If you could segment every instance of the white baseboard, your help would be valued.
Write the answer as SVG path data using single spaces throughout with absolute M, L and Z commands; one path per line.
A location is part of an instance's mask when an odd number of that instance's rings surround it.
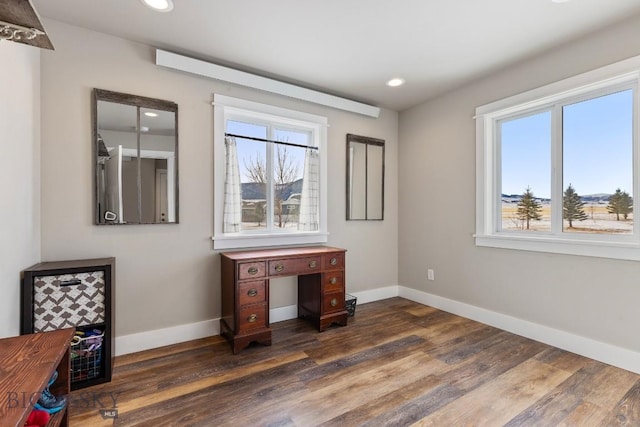
M 401 286 L 389 286 L 372 290 L 349 293 L 357 297 L 357 303 L 362 304 L 398 296 L 473 320 L 590 358 L 640 374 L 640 353 L 634 351 L 514 317 L 438 296 L 414 289 Z M 212 319 L 206 321 L 117 337 L 115 345 L 116 355 L 122 355 L 220 334 L 219 319 Z M 270 323 L 297 318 L 297 305 L 292 305 L 270 309 Z
M 387 286 L 389 287 L 379 288 L 371 290 L 356 292 L 347 292 L 357 298 L 357 304 L 362 304 L 366 303 L 390 298 L 399 296 L 399 286 Z
M 288 306 L 280 307 L 269 310 L 269 319 L 270 323 L 274 323 L 286 320 L 293 319 L 297 318 L 298 314 L 298 309 L 297 305 L 292 305 Z
M 116 337 L 115 342 L 115 355 L 117 356 L 165 346 L 197 339 L 208 337 L 220 334 L 219 319 L 212 319 L 205 321 L 172 327 Z
M 563 331 L 471 305 L 413 289 L 399 286 L 399 296 L 423 304 L 427 305 L 516 334 L 547 344 L 636 373 L 640 373 L 640 353 L 627 349 Z

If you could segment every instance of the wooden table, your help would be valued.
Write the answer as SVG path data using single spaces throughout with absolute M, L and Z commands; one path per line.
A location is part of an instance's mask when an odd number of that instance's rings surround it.
M 70 388 L 70 343 L 75 331 L 74 327 L 54 331 L 20 336 L 11 338 L 0 339 L 0 422 L 3 427 L 22 427 L 42 392 L 47 385 L 54 371 L 58 370 L 58 377 L 54 384 L 49 389 L 55 395 L 68 395 Z M 67 407 L 52 416 L 47 427 L 68 426 L 68 412 Z
M 271 345 L 271 332 L 269 319 L 269 279 L 293 275 L 298 276 L 298 317 L 308 318 L 321 332 L 332 324 L 346 325 L 348 313 L 345 307 L 345 249 L 320 246 L 243 251 L 221 253 L 221 297 L 222 303 L 221 334 L 230 341 L 234 355 L 253 342 Z

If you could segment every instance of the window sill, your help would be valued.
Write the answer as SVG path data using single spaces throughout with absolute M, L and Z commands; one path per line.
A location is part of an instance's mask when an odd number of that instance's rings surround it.
M 584 240 L 576 240 L 557 238 L 546 236 L 496 235 L 474 235 L 476 246 L 550 253 L 627 260 L 632 260 L 636 261 L 640 260 L 640 244 L 636 242 L 619 242 Z
M 327 243 L 329 233 L 323 232 L 315 232 L 311 233 L 296 233 L 278 234 L 263 234 L 233 235 L 216 236 L 212 237 L 214 244 L 214 250 L 250 248 L 259 247 L 294 245 L 316 244 Z

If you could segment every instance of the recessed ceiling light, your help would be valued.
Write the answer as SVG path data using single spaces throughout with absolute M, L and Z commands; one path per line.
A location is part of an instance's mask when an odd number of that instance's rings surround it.
M 397 87 L 403 85 L 405 82 L 405 80 L 401 78 L 391 78 L 386 84 L 391 87 Z
M 170 12 L 173 8 L 173 0 L 141 0 L 143 4 L 152 9 L 156 11 L 163 12 Z
M 152 117 L 157 117 L 158 115 L 157 113 L 148 111 L 144 113 L 145 116 Z
M 565 3 L 571 0 L 550 0 L 554 3 Z

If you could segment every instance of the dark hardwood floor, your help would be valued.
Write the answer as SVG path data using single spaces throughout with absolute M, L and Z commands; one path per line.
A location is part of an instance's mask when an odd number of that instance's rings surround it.
M 320 334 L 302 319 L 273 324 L 273 343 L 271 347 L 253 346 L 234 356 L 226 342 L 219 336 L 118 357 L 112 382 L 73 392 L 70 398 L 71 426 L 324 426 L 619 426 L 640 426 L 640 376 L 635 374 L 466 319 L 400 298 L 359 305 L 347 327 L 333 327 Z M 115 407 L 118 412 L 114 420 L 104 411 Z

